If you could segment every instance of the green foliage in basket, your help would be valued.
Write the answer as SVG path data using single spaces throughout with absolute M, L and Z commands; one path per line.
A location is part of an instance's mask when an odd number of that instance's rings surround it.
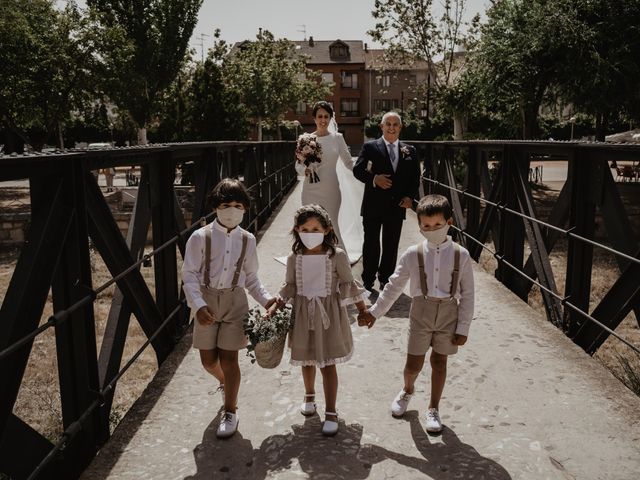
M 247 347 L 247 354 L 251 359 L 251 363 L 256 362 L 254 352 L 255 346 L 259 343 L 268 341 L 286 334 L 293 324 L 292 307 L 286 304 L 282 309 L 278 310 L 271 318 L 266 318 L 258 306 L 251 308 L 244 322 L 244 330 L 249 340 L 249 344 Z

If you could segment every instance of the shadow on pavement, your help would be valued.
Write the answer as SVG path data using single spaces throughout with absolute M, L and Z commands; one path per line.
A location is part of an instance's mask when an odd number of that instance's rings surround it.
M 341 419 L 339 432 L 335 437 L 327 438 L 321 435 L 321 421 L 318 415 L 307 418 L 303 424 L 292 425 L 292 432 L 267 437 L 258 448 L 254 449 L 250 441 L 242 437 L 241 429 L 229 440 L 218 440 L 215 435 L 219 417 L 215 418 L 205 431 L 202 442 L 194 451 L 197 473 L 184 480 L 209 479 L 245 479 L 262 480 L 288 471 L 305 473 L 306 478 L 320 479 L 357 480 L 369 478 L 373 464 L 390 460 L 435 479 L 442 480 L 465 478 L 501 480 L 511 480 L 511 476 L 496 462 L 480 455 L 474 448 L 461 442 L 451 429 L 445 428 L 442 437 L 443 442 L 432 443 L 420 423 L 417 412 L 413 411 L 406 414 L 404 419 L 410 422 L 411 433 L 417 449 L 424 459 L 390 451 L 377 445 L 362 444 L 363 426 L 356 423 L 346 425 Z
M 462 442 L 452 429 L 445 426 L 441 436 L 441 441 L 434 443 L 424 429 L 419 419 L 418 411 L 408 411 L 402 419 L 409 422 L 412 437 L 416 447 L 425 460 L 416 467 L 413 463 L 416 459 L 412 458 L 410 465 L 432 478 L 440 480 L 467 478 L 490 480 L 511 480 L 510 474 L 497 462 L 481 455 L 470 445 Z M 404 463 L 401 459 L 397 459 L 400 464 Z

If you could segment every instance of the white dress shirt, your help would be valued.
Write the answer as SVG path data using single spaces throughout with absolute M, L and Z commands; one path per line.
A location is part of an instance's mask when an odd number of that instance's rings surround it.
M 216 221 L 195 231 L 187 242 L 182 270 L 183 288 L 189 306 L 195 313 L 206 304 L 200 289 L 204 286 L 204 271 L 203 267 L 205 252 L 205 229 L 211 229 L 212 234 L 211 249 L 210 278 L 210 288 L 221 289 L 231 288 L 237 262 L 241 254 L 243 230 L 238 226 L 230 232 Z M 258 275 L 258 261 L 255 238 L 251 233 L 244 231 L 248 237 L 244 263 L 238 281 L 237 287 L 246 288 L 249 293 L 262 307 L 272 298 L 260 281 Z
M 417 250 L 417 246 L 413 245 L 405 252 L 400 259 L 394 273 L 369 312 L 376 318 L 385 315 L 401 294 L 408 280 L 410 280 L 410 294 L 412 298 L 422 296 Z M 434 245 L 425 241 L 421 244 L 424 254 L 428 293 L 428 297 L 445 298 L 450 298 L 452 274 L 454 263 L 454 251 L 452 238 L 447 235 L 447 240 L 439 245 Z M 456 333 L 467 337 L 474 311 L 474 280 L 471 259 L 467 250 L 460 246 L 459 283 L 456 296 L 459 301 Z

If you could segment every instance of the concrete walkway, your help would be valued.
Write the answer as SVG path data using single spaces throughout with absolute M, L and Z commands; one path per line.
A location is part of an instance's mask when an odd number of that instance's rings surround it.
M 299 369 L 290 367 L 286 358 L 276 370 L 263 370 L 241 355 L 242 380 L 239 403 L 240 431 L 231 439 L 222 441 L 215 438 L 221 399 L 215 392 L 215 381 L 204 372 L 188 337 L 164 365 L 150 386 L 116 430 L 111 440 L 84 474 L 83 479 L 314 479 L 537 479 L 637 479 L 640 468 L 640 401 L 597 363 L 488 274 L 476 268 L 477 304 L 469 342 L 449 363 L 449 377 L 440 411 L 447 428 L 441 436 L 429 437 L 422 428 L 429 387 L 429 370 L 421 373 L 415 398 L 403 420 L 390 417 L 389 404 L 401 386 L 408 322 L 409 297 L 403 296 L 385 319 L 380 319 L 371 331 L 353 326 L 356 353 L 350 362 L 339 367 L 340 389 L 337 397 L 342 429 L 335 438 L 322 438 L 319 415 L 306 419 L 297 412 L 304 390 Z M 272 258 L 288 253 L 291 243 L 288 233 L 301 194 L 299 185 L 275 217 L 259 243 L 261 278 L 274 293 L 284 279 L 284 267 Z M 421 240 L 413 214 L 404 225 L 401 250 Z M 322 387 L 319 373 L 317 391 L 322 400 Z

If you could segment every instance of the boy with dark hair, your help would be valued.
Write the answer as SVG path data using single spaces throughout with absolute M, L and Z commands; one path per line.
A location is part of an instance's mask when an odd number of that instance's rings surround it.
M 247 189 L 239 180 L 227 178 L 220 181 L 209 194 L 209 200 L 218 217 L 213 222 L 195 231 L 188 240 L 182 269 L 183 289 L 189 305 L 195 316 L 193 335 L 193 347 L 199 349 L 204 369 L 219 380 L 224 399 L 224 409 L 217 432 L 217 437 L 224 438 L 233 435 L 237 429 L 238 419 L 236 408 L 241 376 L 238 361 L 238 351 L 246 347 L 247 338 L 244 332 L 244 321 L 249 309 L 245 290 L 263 307 L 268 308 L 277 300 L 266 291 L 258 277 L 258 261 L 255 237 L 239 226 L 250 205 L 250 199 Z
M 412 299 L 406 364 L 404 370 L 404 387 L 393 400 L 391 408 L 393 417 L 402 417 L 414 392 L 415 380 L 422 369 L 427 351 L 431 348 L 430 362 L 432 366 L 430 403 L 426 417 L 426 430 L 430 433 L 438 433 L 443 429 L 438 410 L 446 379 L 447 356 L 457 353 L 458 347 L 466 343 L 474 308 L 474 285 L 471 261 L 468 251 L 456 243 L 447 235 L 449 227 L 453 223 L 451 206 L 446 198 L 440 195 L 427 195 L 420 200 L 416 211 L 421 234 L 427 239 L 423 242 L 410 248 L 403 254 L 393 274 L 375 304 L 368 310 L 358 316 L 359 325 L 371 328 L 377 319 L 384 315 L 398 298 L 409 279 Z

